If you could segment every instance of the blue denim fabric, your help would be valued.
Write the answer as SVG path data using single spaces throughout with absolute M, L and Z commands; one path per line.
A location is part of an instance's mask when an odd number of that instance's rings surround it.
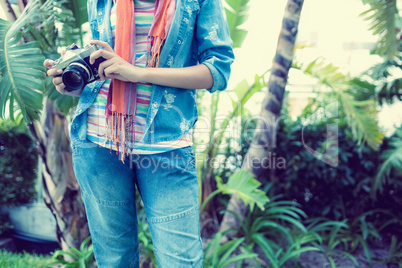
M 159 268 L 179 268 L 202 267 L 203 256 L 199 225 L 198 202 L 198 184 L 194 151 L 192 146 L 154 155 L 134 155 L 131 164 L 127 157 L 124 165 L 115 154 L 111 154 L 109 149 L 97 145 L 90 148 L 85 148 L 73 146 L 73 167 L 82 192 L 94 248 L 95 257 L 100 268 L 118 268 L 139 267 L 139 262 L 136 207 L 135 202 L 135 190 L 137 186 L 142 198 L 151 232 Z
M 203 64 L 207 66 L 212 74 L 214 82 L 213 87 L 207 90 L 212 93 L 217 90 L 225 90 L 230 74 L 230 67 L 234 57 L 231 40 L 222 5 L 220 0 L 176 0 L 176 9 L 172 25 L 161 53 L 159 63 L 161 68 L 178 68 Z M 183 89 L 153 85 L 152 94 L 142 141 L 146 143 L 175 140 L 187 133 L 194 125 L 198 118 L 196 103 L 196 92 L 192 89 Z M 97 81 L 86 86 L 81 96 L 71 128 L 71 136 L 72 144 L 82 147 L 90 147 L 94 145 L 86 139 L 86 128 L 87 110 L 92 104 L 103 81 Z M 112 45 L 112 37 L 109 20 L 111 5 L 111 0 L 88 0 L 88 11 L 90 27 L 93 39 L 97 39 L 105 41 Z M 166 98 L 171 94 L 176 96 L 173 103 L 168 103 Z

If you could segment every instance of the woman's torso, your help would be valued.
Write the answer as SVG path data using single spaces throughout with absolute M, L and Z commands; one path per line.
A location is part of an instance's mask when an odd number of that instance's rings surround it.
M 137 110 L 134 122 L 135 127 L 132 131 L 132 135 L 136 135 L 134 144 L 130 144 L 131 153 L 146 154 L 165 152 L 174 149 L 192 145 L 192 135 L 190 133 L 179 139 L 172 141 L 152 143 L 141 143 L 144 133 L 144 129 L 146 122 L 152 91 L 152 84 L 146 83 L 137 83 L 136 89 L 137 95 Z M 146 1 L 135 0 L 135 25 L 136 37 L 135 46 L 136 58 L 135 65 L 139 67 L 145 67 L 146 65 L 148 50 L 148 35 L 154 15 L 155 7 L 155 0 L 144 0 Z M 87 122 L 87 139 L 95 143 L 117 151 L 116 145 L 112 145 L 110 141 L 105 141 L 106 126 L 105 113 L 106 102 L 110 84 L 110 79 L 102 85 L 92 106 L 88 109 Z M 110 24 L 112 32 L 113 42 L 114 43 L 116 19 L 116 6 L 114 5 L 111 10 L 110 17 Z M 167 98 L 175 98 L 172 96 L 167 96 Z

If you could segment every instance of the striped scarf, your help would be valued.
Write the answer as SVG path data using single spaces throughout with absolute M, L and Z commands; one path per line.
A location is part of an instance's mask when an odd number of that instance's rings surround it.
M 129 153 L 128 148 L 128 144 L 133 144 L 135 140 L 134 123 L 136 112 L 137 103 L 136 84 L 129 82 L 124 82 L 116 79 L 112 79 L 107 98 L 107 103 L 105 111 L 107 129 L 106 134 L 106 141 L 109 140 L 116 146 L 124 164 L 124 156 Z M 115 53 L 133 65 L 135 64 L 135 29 L 134 0 L 118 0 L 116 4 L 116 24 Z M 150 31 L 148 35 L 148 67 L 158 67 L 160 53 L 172 23 L 175 10 L 175 0 L 156 0 L 154 17 Z

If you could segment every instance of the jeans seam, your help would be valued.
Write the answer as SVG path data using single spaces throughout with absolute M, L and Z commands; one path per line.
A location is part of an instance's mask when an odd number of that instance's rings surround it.
M 132 202 L 128 201 L 110 201 L 102 200 L 98 199 L 93 196 L 88 194 L 81 190 L 82 194 L 86 196 L 93 201 L 99 204 L 107 206 L 125 206 L 130 204 Z
M 167 216 L 159 217 L 151 217 L 147 220 L 151 223 L 160 223 L 173 221 L 187 216 L 193 214 L 198 211 L 198 205 L 186 211 L 179 213 Z

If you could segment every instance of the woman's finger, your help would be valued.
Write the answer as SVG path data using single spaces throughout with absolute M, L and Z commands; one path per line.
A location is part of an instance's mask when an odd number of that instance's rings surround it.
M 55 86 L 56 89 L 59 93 L 64 94 L 65 92 L 65 85 L 64 84 L 60 84 L 60 85 Z
M 97 40 L 91 40 L 90 42 L 91 44 L 95 44 L 100 46 L 104 48 L 105 50 L 110 52 L 114 52 L 114 51 L 108 43 L 103 41 Z
M 116 69 L 112 66 L 109 67 L 109 66 L 105 68 L 104 73 L 105 77 L 109 78 L 113 78 L 113 75 L 115 70 Z
M 62 74 L 63 70 L 62 72 L 62 69 L 51 69 L 47 71 L 47 75 L 50 77 L 54 78 Z
M 64 86 L 62 79 L 62 77 L 57 77 L 53 79 L 53 84 L 56 86 L 63 84 Z
M 99 65 L 98 72 L 101 80 L 105 80 L 109 77 L 105 77 L 107 76 L 105 72 L 105 69 L 112 65 L 113 65 L 114 61 L 113 59 L 108 59 L 110 60 L 107 60 L 103 62 Z
M 51 68 L 54 62 L 53 60 L 47 59 L 44 61 L 44 66 L 47 68 Z
M 95 60 L 100 57 L 102 57 L 106 60 L 116 56 L 117 55 L 113 52 L 111 52 L 104 50 L 98 50 L 92 53 L 91 52 L 90 59 L 90 64 L 94 64 Z

